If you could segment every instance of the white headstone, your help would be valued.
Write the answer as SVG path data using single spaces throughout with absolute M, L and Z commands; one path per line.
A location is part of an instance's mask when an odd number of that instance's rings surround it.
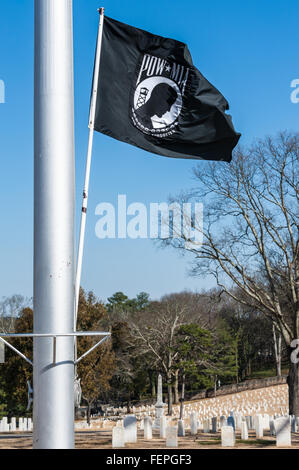
M 270 424 L 270 434 L 271 436 L 275 436 L 275 432 L 274 419 L 270 419 L 269 426 Z
M 184 421 L 185 420 L 179 419 L 178 422 L 178 435 L 179 437 L 183 437 L 185 436 Z
M 162 438 L 166 438 L 166 434 L 167 420 L 166 416 L 162 416 L 160 419 L 160 437 Z
M 23 430 L 26 431 L 28 430 L 28 420 L 29 419 L 25 418 L 23 420 Z
M 14 431 L 12 432 L 16 431 L 16 419 L 17 418 L 13 417 L 11 419 L 11 431 Z
M 235 424 L 236 430 L 241 430 L 242 422 L 242 415 L 240 414 L 236 414 L 235 419 Z
M 196 412 L 192 412 L 190 416 L 190 423 L 191 435 L 196 435 L 198 430 L 197 414 Z
M 217 432 L 217 417 L 212 417 L 212 432 L 215 433 Z
M 250 415 L 245 417 L 247 424 L 248 430 L 251 430 L 253 427 L 253 423 L 252 416 Z
M 248 430 L 247 423 L 246 421 L 242 421 L 241 426 L 241 439 L 243 440 L 247 440 L 248 438 Z
M 264 414 L 263 417 L 263 427 L 264 431 L 265 429 L 269 429 L 270 427 L 270 418 L 268 414 Z
M 127 415 L 124 419 L 125 442 L 126 443 L 136 443 L 137 441 L 137 421 L 135 415 Z
M 2 432 L 8 432 L 10 431 L 10 427 L 8 422 L 8 418 L 7 417 L 3 417 L 2 422 Z
M 282 447 L 291 446 L 291 434 L 289 418 L 287 417 L 280 417 L 275 420 L 274 423 L 276 435 L 276 446 L 278 447 Z
M 112 430 L 112 448 L 116 448 L 125 447 L 125 432 L 124 428 L 119 426 L 115 426 Z
M 235 446 L 235 435 L 234 430 L 232 426 L 222 426 L 221 431 L 221 439 L 222 447 L 231 447 Z
M 175 426 L 167 426 L 166 429 L 166 447 L 176 447 L 178 446 L 177 427 Z
M 23 425 L 23 418 L 19 418 L 19 424 L 18 429 L 19 431 L 23 431 L 24 430 Z
M 262 438 L 263 438 L 263 417 L 260 415 L 256 415 L 255 420 L 255 425 L 256 437 L 257 439 Z
M 144 438 L 148 440 L 151 440 L 152 438 L 152 421 L 151 417 L 147 416 L 144 419 Z
M 209 419 L 205 419 L 203 423 L 203 433 L 209 433 L 210 431 L 210 424 Z
M 28 418 L 28 431 L 32 431 L 33 429 L 33 425 L 32 418 Z
M 159 428 L 160 424 L 160 418 L 163 416 L 164 412 L 163 394 L 162 383 L 162 377 L 160 373 L 158 377 L 157 396 L 157 401 L 155 405 L 155 419 L 154 426 L 155 428 Z
M 225 416 L 223 415 L 221 416 L 220 417 L 220 427 L 225 426 L 227 425 L 227 421 Z

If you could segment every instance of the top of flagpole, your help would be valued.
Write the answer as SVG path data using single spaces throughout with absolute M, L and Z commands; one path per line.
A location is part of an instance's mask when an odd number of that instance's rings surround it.
M 102 7 L 98 8 L 97 12 L 98 11 L 100 15 L 104 13 L 104 7 Z

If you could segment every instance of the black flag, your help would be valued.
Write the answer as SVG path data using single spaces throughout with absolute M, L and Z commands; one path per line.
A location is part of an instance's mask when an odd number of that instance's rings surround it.
M 104 24 L 96 110 L 94 126 L 95 130 L 153 153 L 169 157 L 198 159 L 231 161 L 232 150 L 241 136 L 235 132 L 230 116 L 224 112 L 229 108 L 227 101 L 217 89 L 207 81 L 193 65 L 191 56 L 186 44 L 140 30 L 105 16 Z

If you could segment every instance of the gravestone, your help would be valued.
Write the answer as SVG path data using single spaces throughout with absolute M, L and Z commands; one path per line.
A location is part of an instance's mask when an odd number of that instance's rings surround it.
M 217 417 L 212 417 L 212 432 L 215 433 L 217 432 Z
M 13 417 L 11 419 L 11 431 L 15 432 L 16 430 L 16 419 L 17 418 Z
M 177 427 L 175 426 L 167 426 L 166 429 L 166 447 L 176 447 L 178 446 Z
M 235 435 L 234 430 L 232 426 L 223 426 L 221 429 L 221 441 L 222 447 L 231 447 L 235 446 Z
M 196 412 L 192 412 L 190 416 L 190 425 L 191 435 L 196 435 L 198 430 L 197 423 L 197 416 Z
M 147 416 L 144 419 L 144 438 L 148 440 L 151 440 L 152 438 L 152 421 L 151 417 Z
M 166 434 L 167 420 L 166 416 L 162 416 L 160 419 L 160 437 L 162 438 L 166 438 Z
M 270 418 L 268 414 L 264 414 L 263 417 L 263 427 L 264 431 L 265 429 L 269 429 L 270 427 Z
M 291 432 L 289 418 L 287 417 L 281 417 L 276 419 L 275 419 L 274 423 L 276 435 L 276 446 L 278 447 L 282 447 L 291 446 Z
M 124 429 L 125 443 L 136 443 L 137 441 L 137 421 L 135 415 L 126 415 L 124 419 Z
M 210 424 L 209 419 L 205 419 L 203 423 L 203 433 L 209 433 L 210 431 Z
M 231 414 L 227 419 L 227 426 L 231 426 L 235 432 L 235 421 L 233 416 Z
M 32 431 L 33 429 L 33 422 L 31 418 L 28 418 L 28 431 Z
M 19 418 L 18 429 L 20 431 L 24 431 L 23 422 L 23 418 Z
M 270 424 L 270 434 L 271 436 L 275 436 L 275 432 L 274 419 L 270 419 L 269 426 Z
M 225 416 L 223 415 L 221 416 L 220 417 L 220 428 L 222 428 L 222 426 L 226 426 L 227 425 L 227 421 Z
M 256 437 L 257 439 L 262 438 L 263 438 L 263 417 L 260 415 L 256 415 L 255 420 L 255 427 Z
M 9 425 L 7 421 L 7 419 L 5 416 L 0 422 L 0 432 L 8 432 L 9 430 Z
M 125 432 L 124 428 L 119 426 L 115 426 L 112 430 L 112 448 L 126 447 L 125 446 Z
M 254 429 L 253 428 L 253 422 L 251 414 L 250 416 L 246 416 L 245 418 L 247 423 L 248 430 Z
M 179 419 L 178 422 L 178 435 L 179 437 L 183 437 L 185 436 L 184 421 L 185 420 Z
M 23 420 L 23 429 L 24 431 L 28 431 L 28 418 L 25 417 Z
M 248 430 L 247 423 L 246 421 L 242 421 L 241 426 L 241 439 L 244 440 L 248 440 Z
M 162 377 L 160 373 L 158 377 L 157 396 L 157 401 L 155 405 L 155 417 L 154 428 L 159 428 L 160 424 L 160 418 L 163 416 L 164 412 L 164 406 L 165 406 L 163 402 L 162 382 Z

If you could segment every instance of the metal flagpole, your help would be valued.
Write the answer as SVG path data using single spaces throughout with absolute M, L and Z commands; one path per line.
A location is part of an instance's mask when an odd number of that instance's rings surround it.
M 34 133 L 34 309 L 34 334 L 49 333 L 55 334 L 72 333 L 74 324 L 74 121 L 73 98 L 73 45 L 72 0 L 35 0 L 35 69 L 34 88 L 35 92 Z M 33 414 L 34 424 L 33 445 L 35 449 L 60 448 L 69 449 L 74 447 L 74 352 L 72 336 L 57 336 L 55 347 L 56 359 L 53 363 L 53 337 L 34 337 L 33 369 L 34 389 L 34 407 Z
M 99 10 L 99 22 L 96 52 L 91 99 L 89 119 L 89 134 L 87 154 L 86 160 L 85 179 L 83 191 L 83 195 L 80 230 L 77 263 L 75 287 L 75 306 L 74 327 L 74 331 L 76 331 L 77 318 L 80 286 L 82 269 L 82 264 L 84 244 L 86 221 L 87 206 L 91 163 L 94 131 L 94 123 L 96 108 L 98 84 L 100 62 L 102 39 L 104 16 L 104 9 L 102 6 Z

